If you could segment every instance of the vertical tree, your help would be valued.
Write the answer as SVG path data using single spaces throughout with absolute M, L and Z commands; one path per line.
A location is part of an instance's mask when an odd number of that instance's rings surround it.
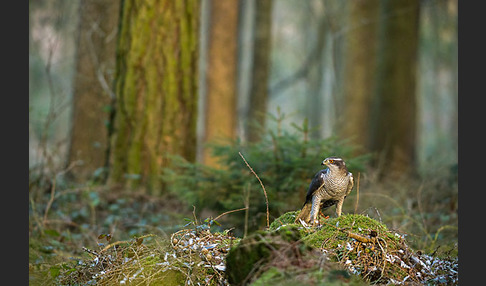
M 402 173 L 411 170 L 415 162 L 416 116 L 416 79 L 419 11 L 419 0 L 401 1 L 381 0 L 380 23 L 377 74 L 378 79 L 376 83 L 374 100 L 372 109 L 370 150 L 379 153 L 386 169 Z
M 376 77 L 376 58 L 379 6 L 380 0 L 358 0 L 348 2 L 348 21 L 349 29 L 345 36 L 344 74 L 346 78 L 344 87 L 345 107 L 343 110 L 342 118 L 339 118 L 339 130 L 342 137 L 351 139 L 354 144 L 367 148 L 370 138 L 370 111 Z
M 74 161 L 82 160 L 83 164 L 77 167 L 71 174 L 75 180 L 82 181 L 87 179 L 96 169 L 104 166 L 106 162 L 106 152 L 108 148 L 108 130 L 106 124 L 109 120 L 109 108 L 115 95 L 112 90 L 115 65 L 116 37 L 116 32 L 118 28 L 119 1 L 99 0 L 87 0 L 79 7 L 80 15 L 78 32 L 76 69 L 73 87 L 74 92 L 73 97 L 72 125 L 68 159 L 68 164 Z
M 323 99 L 321 95 L 322 91 L 322 81 L 325 70 L 324 59 L 325 53 L 326 39 L 328 35 L 328 15 L 324 14 L 324 9 L 327 9 L 324 2 L 307 1 L 307 12 L 303 24 L 302 30 L 306 30 L 306 39 L 312 46 L 308 48 L 310 51 L 309 58 L 305 60 L 309 70 L 306 75 L 307 87 L 306 117 L 308 118 L 310 133 L 310 137 L 316 139 L 320 137 L 320 132 L 322 121 L 322 117 Z M 317 30 L 312 30 L 307 27 L 314 25 L 317 23 Z M 322 5 L 316 5 L 320 3 Z
M 237 116 L 236 105 L 236 76 L 237 60 L 238 18 L 238 1 L 234 0 L 225 1 L 213 0 L 210 4 L 209 55 L 208 59 L 206 105 L 205 110 L 205 143 L 213 142 L 219 139 L 230 138 L 234 138 L 236 133 L 236 120 Z M 215 166 L 216 162 L 209 149 L 205 148 L 203 154 L 204 163 L 207 165 Z
M 251 120 L 261 126 L 265 126 L 265 114 L 267 110 L 268 93 L 269 89 L 268 87 L 270 71 L 271 40 L 272 4 L 272 0 L 257 0 L 255 8 L 255 21 L 254 42 L 252 68 L 252 78 L 251 82 L 249 110 L 247 119 L 249 123 L 246 128 L 246 132 L 248 141 L 253 142 L 258 141 L 261 136 L 260 130 L 251 125 Z
M 117 52 L 116 73 L 116 113 L 114 119 L 114 129 L 111 138 L 111 147 L 109 183 L 125 185 L 130 188 L 146 188 L 154 194 L 163 192 L 160 177 L 163 167 L 168 166 L 168 154 L 178 154 L 190 161 L 195 161 L 196 145 L 198 37 L 199 15 L 199 0 L 182 0 L 178 1 L 166 0 L 157 1 L 153 0 L 142 1 L 124 0 L 122 9 Z

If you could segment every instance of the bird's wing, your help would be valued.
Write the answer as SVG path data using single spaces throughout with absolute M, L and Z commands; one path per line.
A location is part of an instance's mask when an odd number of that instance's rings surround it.
M 321 187 L 324 182 L 323 177 L 324 173 L 325 175 L 328 169 L 324 169 L 316 173 L 309 186 L 309 188 L 306 196 L 306 200 L 304 204 L 304 205 L 310 202 L 312 202 L 312 198 L 315 192 L 316 191 Z
M 354 180 L 353 176 L 351 172 L 348 172 L 349 180 L 348 186 L 347 187 L 346 196 L 350 193 L 354 185 Z

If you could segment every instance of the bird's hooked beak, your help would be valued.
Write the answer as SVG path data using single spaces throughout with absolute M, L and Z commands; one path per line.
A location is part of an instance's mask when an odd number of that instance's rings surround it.
M 321 165 L 323 165 L 323 166 L 328 164 L 328 160 L 326 159 L 323 161 L 322 161 Z

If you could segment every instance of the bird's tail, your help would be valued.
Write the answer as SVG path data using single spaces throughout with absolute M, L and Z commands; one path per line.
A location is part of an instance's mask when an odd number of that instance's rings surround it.
M 310 219 L 311 205 L 311 203 L 305 203 L 300 212 L 297 216 L 295 220 L 295 223 L 299 223 L 300 221 L 301 220 L 307 223 L 309 223 Z

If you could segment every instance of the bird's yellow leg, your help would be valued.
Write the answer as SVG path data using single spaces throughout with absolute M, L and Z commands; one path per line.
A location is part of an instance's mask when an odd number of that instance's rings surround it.
M 319 213 L 324 219 L 328 219 L 330 217 L 325 215 L 324 215 L 320 210 Z

